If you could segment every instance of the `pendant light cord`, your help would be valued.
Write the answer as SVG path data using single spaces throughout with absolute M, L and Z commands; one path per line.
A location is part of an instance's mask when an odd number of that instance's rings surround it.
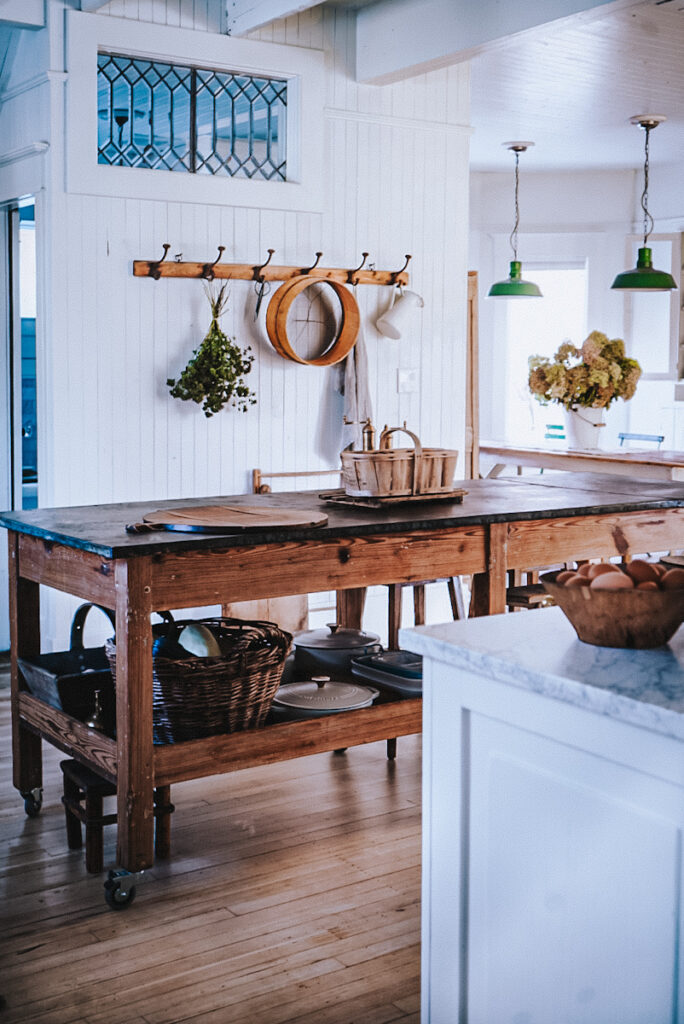
M 641 205 L 644 216 L 643 220 L 644 236 L 643 246 L 647 247 L 648 238 L 654 227 L 654 220 L 648 209 L 649 160 L 649 138 L 651 127 L 647 124 L 643 125 L 645 132 L 645 151 L 644 174 L 644 186 L 641 197 Z
M 515 153 L 515 220 L 513 229 L 509 238 L 509 242 L 513 251 L 513 257 L 517 262 L 518 231 L 519 223 L 519 152 L 516 148 Z

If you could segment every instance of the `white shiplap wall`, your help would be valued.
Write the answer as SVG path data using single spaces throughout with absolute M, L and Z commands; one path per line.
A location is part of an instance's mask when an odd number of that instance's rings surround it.
M 250 470 L 312 469 L 336 464 L 340 447 L 342 399 L 337 390 L 339 371 L 295 365 L 279 358 L 253 320 L 254 294 L 251 283 L 234 282 L 223 330 L 252 346 L 256 357 L 250 380 L 259 402 L 245 414 L 227 410 L 207 420 L 197 406 L 170 399 L 165 380 L 180 371 L 209 326 L 208 309 L 199 281 L 133 279 L 131 260 L 157 257 L 165 240 L 190 259 L 212 259 L 218 244 L 226 245 L 226 261 L 255 261 L 272 246 L 279 262 L 307 264 L 321 248 L 325 265 L 355 266 L 366 249 L 378 268 L 399 269 L 405 253 L 412 253 L 411 288 L 423 295 L 425 306 L 408 337 L 399 342 L 382 339 L 371 325 L 390 300 L 390 289 L 358 288 L 369 359 L 371 390 L 377 424 L 408 422 L 426 444 L 452 445 L 463 451 L 468 171 L 468 68 L 460 65 L 385 87 L 358 85 L 353 79 L 354 15 L 341 9 L 315 8 L 255 34 L 254 39 L 324 49 L 326 57 L 325 138 L 325 197 L 322 212 L 309 213 L 193 203 L 193 181 L 187 180 L 188 201 L 183 203 L 65 193 L 60 168 L 53 166 L 48 190 L 46 360 L 42 402 L 50 414 L 40 470 L 43 506 L 247 492 Z M 131 20 L 131 39 L 135 39 L 136 19 L 212 33 L 221 29 L 223 3 L 205 0 L 112 0 L 99 14 Z M 419 370 L 419 391 L 413 395 L 397 393 L 397 371 L 401 366 Z M 79 128 L 66 123 L 65 134 Z

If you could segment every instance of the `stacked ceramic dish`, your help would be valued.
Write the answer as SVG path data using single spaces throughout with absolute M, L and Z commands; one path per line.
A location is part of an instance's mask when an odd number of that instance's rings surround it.
M 353 675 L 365 681 L 370 681 L 391 692 L 405 696 L 420 696 L 422 692 L 422 658 L 409 652 L 398 650 L 364 655 L 353 659 L 351 667 Z

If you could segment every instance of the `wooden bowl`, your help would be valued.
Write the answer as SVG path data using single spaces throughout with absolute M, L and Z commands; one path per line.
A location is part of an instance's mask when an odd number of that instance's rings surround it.
M 621 648 L 653 648 L 667 643 L 684 620 L 684 590 L 656 591 L 625 590 L 617 591 L 597 590 L 590 587 L 566 587 L 555 582 L 557 572 L 541 576 L 541 582 L 572 624 L 580 640 L 591 645 Z

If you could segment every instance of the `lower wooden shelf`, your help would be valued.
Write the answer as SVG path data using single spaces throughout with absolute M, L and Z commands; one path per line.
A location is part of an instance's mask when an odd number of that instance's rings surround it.
M 154 779 L 157 786 L 213 775 L 380 740 L 419 733 L 422 727 L 422 699 L 418 697 L 384 701 L 365 708 L 315 718 L 271 724 L 258 728 L 175 744 L 154 747 Z M 81 722 L 26 693 L 19 694 L 19 713 L 22 720 L 30 729 L 62 751 L 77 758 L 111 781 L 116 782 L 117 748 L 115 740 L 88 728 Z

